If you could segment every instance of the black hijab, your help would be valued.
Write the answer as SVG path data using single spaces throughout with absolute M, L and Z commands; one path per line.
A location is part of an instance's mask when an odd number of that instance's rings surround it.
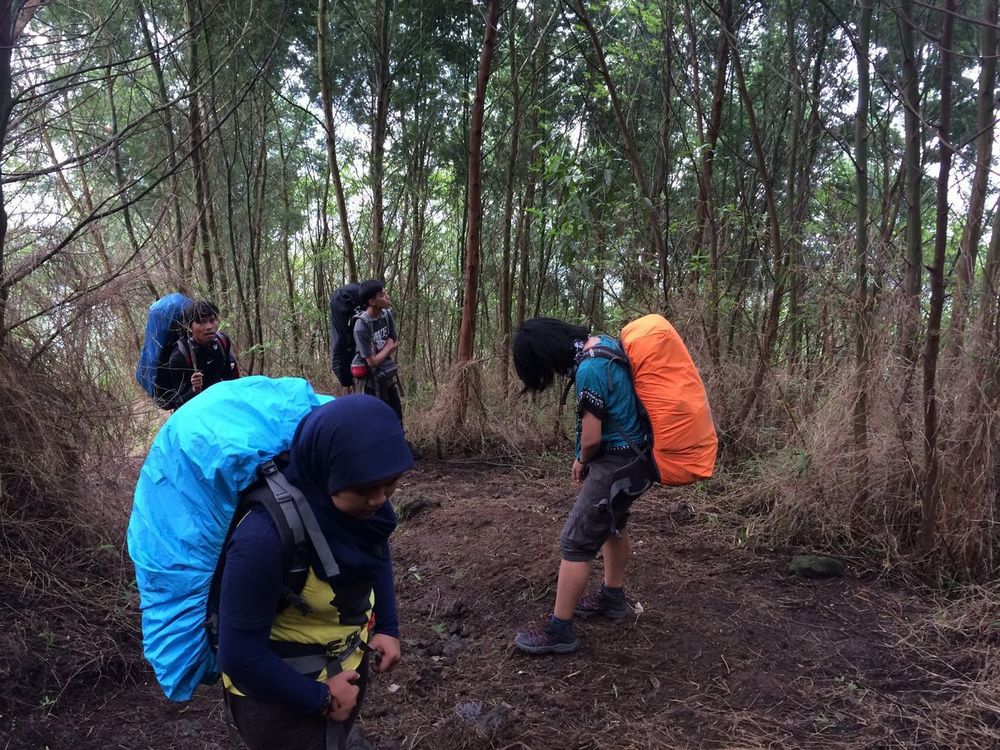
M 391 503 L 386 502 L 371 519 L 359 519 L 337 509 L 330 496 L 344 489 L 376 483 L 402 474 L 413 466 L 413 458 L 397 416 L 389 406 L 375 397 L 360 394 L 339 398 L 313 410 L 299 423 L 290 448 L 290 462 L 284 473 L 289 482 L 299 489 L 309 503 L 340 568 L 340 577 L 369 580 L 378 568 L 385 564 L 388 537 L 395 528 L 397 519 Z M 323 568 L 314 558 L 312 569 L 320 575 Z

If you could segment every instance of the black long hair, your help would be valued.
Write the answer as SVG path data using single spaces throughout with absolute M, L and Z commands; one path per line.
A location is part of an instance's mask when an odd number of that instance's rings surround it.
M 187 327 L 196 322 L 202 323 L 212 318 L 218 319 L 220 315 L 219 309 L 212 301 L 201 299 L 190 301 L 182 313 L 183 324 Z
M 515 369 L 526 390 L 542 391 L 552 383 L 555 376 L 567 373 L 572 369 L 577 350 L 573 343 L 589 338 L 588 328 L 573 325 L 554 318 L 539 317 L 524 321 L 515 333 L 512 343 L 512 352 Z

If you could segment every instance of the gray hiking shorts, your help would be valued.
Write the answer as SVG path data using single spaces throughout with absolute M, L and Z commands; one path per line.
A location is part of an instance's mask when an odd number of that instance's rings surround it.
M 652 476 L 647 465 L 632 452 L 625 454 L 603 453 L 589 462 L 587 474 L 561 533 L 559 542 L 561 558 L 566 561 L 577 562 L 593 560 L 612 533 L 619 533 L 625 528 L 631 503 L 652 484 Z

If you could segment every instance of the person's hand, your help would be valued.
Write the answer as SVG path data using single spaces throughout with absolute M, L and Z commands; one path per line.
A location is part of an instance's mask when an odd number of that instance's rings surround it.
M 197 393 L 201 391 L 203 386 L 203 373 L 199 371 L 195 371 L 191 376 L 191 387 L 193 392 Z
M 346 721 L 358 703 L 359 687 L 353 683 L 358 680 L 360 676 L 358 672 L 353 670 L 344 670 L 326 680 L 332 698 L 329 718 L 334 721 Z
M 376 634 L 370 640 L 369 645 L 373 650 L 381 652 L 382 656 L 377 661 L 373 661 L 373 670 L 381 673 L 390 671 L 397 665 L 401 658 L 401 650 L 400 643 L 398 639 L 389 635 L 383 634 Z
M 390 354 L 396 351 L 399 345 L 398 340 L 389 338 L 387 341 L 386 348 L 389 350 Z
M 584 479 L 588 471 L 588 464 L 582 462 L 578 459 L 576 459 L 573 464 L 572 471 L 573 481 L 580 484 Z

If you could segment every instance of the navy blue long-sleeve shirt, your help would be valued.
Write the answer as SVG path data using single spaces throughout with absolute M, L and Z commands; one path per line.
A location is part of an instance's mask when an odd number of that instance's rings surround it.
M 313 714 L 321 709 L 328 689 L 325 684 L 302 676 L 286 664 L 268 648 L 270 631 L 280 601 L 284 576 L 284 565 L 279 534 L 267 512 L 257 508 L 237 526 L 227 547 L 220 597 L 219 658 L 221 669 L 255 698 L 282 703 L 303 714 Z M 384 565 L 375 571 L 375 632 L 399 638 L 398 620 L 391 557 L 386 557 Z

